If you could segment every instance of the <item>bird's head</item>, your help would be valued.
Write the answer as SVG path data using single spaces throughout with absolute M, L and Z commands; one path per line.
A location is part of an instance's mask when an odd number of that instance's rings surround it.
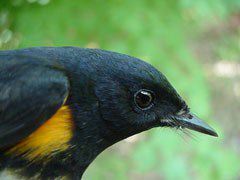
M 155 127 L 186 128 L 214 136 L 218 136 L 212 128 L 192 114 L 187 104 L 176 91 L 169 82 L 164 75 L 152 66 L 147 63 L 135 58 L 115 53 L 103 52 L 105 53 L 100 64 L 97 68 L 97 75 L 98 79 L 96 89 L 95 91 L 99 101 L 99 107 L 102 118 L 107 128 L 112 132 L 111 139 L 115 136 L 116 141 L 123 139 L 132 135 L 149 129 Z

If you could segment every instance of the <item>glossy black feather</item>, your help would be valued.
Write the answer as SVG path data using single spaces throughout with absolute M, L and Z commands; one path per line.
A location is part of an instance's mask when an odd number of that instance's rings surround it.
M 68 93 L 68 80 L 65 74 L 58 67 L 44 61 L 37 61 L 32 58 L 27 59 L 15 57 L 12 58 L 5 55 L 6 56 L 0 54 L 0 148 L 4 148 L 13 145 L 30 134 L 53 115 L 61 106 Z

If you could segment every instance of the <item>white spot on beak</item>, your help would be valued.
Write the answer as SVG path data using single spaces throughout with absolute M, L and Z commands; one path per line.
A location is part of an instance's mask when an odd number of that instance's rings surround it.
M 176 114 L 179 116 L 186 114 L 186 110 L 182 109 Z

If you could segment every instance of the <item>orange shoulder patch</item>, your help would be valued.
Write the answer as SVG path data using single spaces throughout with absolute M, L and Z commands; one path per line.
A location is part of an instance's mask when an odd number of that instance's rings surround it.
M 67 106 L 63 106 L 54 115 L 34 132 L 15 146 L 8 151 L 8 154 L 14 154 L 21 155 L 25 158 L 31 161 L 44 158 L 49 158 L 55 153 L 64 151 L 69 148 L 70 144 L 69 143 L 73 135 L 73 127 L 72 114 L 70 108 Z

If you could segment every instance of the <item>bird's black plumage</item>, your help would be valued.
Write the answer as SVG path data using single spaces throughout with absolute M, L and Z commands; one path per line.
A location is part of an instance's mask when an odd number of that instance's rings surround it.
M 0 148 L 12 145 L 16 143 L 30 134 L 38 127 L 51 117 L 62 105 L 68 93 L 68 80 L 66 76 L 59 68 L 43 62 L 41 63 L 34 61 L 30 62 L 25 60 L 10 59 L 6 61 L 1 61 L 0 72 L 0 100 L 1 113 L 0 116 L 1 121 L 0 130 Z
M 187 127 L 207 134 L 216 135 L 214 131 L 189 113 L 189 109 L 184 101 L 161 73 L 150 65 L 136 58 L 117 53 L 94 49 L 84 49 L 72 47 L 41 47 L 20 50 L 0 51 L 0 169 L 17 169 L 19 174 L 29 177 L 36 177 L 44 179 L 52 179 L 56 177 L 65 176 L 71 179 L 81 179 L 82 174 L 88 166 L 104 149 L 121 140 L 134 134 L 159 126 L 182 127 Z M 66 134 L 62 144 L 56 133 Z M 67 113 L 71 119 L 66 119 L 62 112 Z M 42 132 L 46 132 L 46 137 L 42 136 Z M 54 137 L 59 144 L 54 143 Z

